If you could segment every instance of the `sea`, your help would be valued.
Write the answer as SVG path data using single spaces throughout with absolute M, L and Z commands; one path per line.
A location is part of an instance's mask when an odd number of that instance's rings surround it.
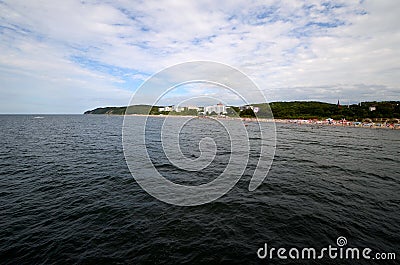
M 0 115 L 0 264 L 399 264 L 400 255 L 400 130 L 394 130 L 276 123 L 276 147 L 272 164 L 264 181 L 253 191 L 249 191 L 249 182 L 252 176 L 258 152 L 259 134 L 251 129 L 256 124 L 249 122 L 246 126 L 251 144 L 248 166 L 235 186 L 224 195 L 210 202 L 194 206 L 179 206 L 164 202 L 147 193 L 132 176 L 125 159 L 122 139 L 123 117 L 106 115 L 5 115 Z M 196 157 L 200 156 L 198 145 L 199 132 L 207 132 L 207 137 L 216 137 L 215 145 L 222 146 L 216 153 L 216 161 L 200 172 L 187 172 L 168 162 L 159 141 L 159 134 L 148 134 L 149 154 L 156 168 L 171 180 L 183 185 L 200 185 L 215 179 L 231 161 L 228 138 L 218 130 L 218 123 L 200 119 L 186 126 L 180 140 L 183 155 Z M 396 260 L 330 258 L 326 255 L 321 259 L 279 258 L 276 253 L 279 248 L 291 249 L 339 247 L 338 238 L 346 240 L 342 247 L 371 249 L 370 258 L 376 253 L 395 253 Z M 149 117 L 148 130 L 158 129 L 163 118 Z M 266 247 L 276 249 L 271 257 L 260 258 L 257 252 Z M 133 125 L 146 117 L 130 117 Z

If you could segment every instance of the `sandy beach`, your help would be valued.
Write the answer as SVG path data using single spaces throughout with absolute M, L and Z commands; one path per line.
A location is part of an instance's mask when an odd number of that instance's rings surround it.
M 312 126 L 325 126 L 348 127 L 362 128 L 379 129 L 385 129 L 400 130 L 400 124 L 379 123 L 346 121 L 328 120 L 312 120 L 290 119 L 277 119 L 255 118 L 246 118 L 232 117 L 218 116 L 214 117 L 208 116 L 201 116 L 179 115 L 156 115 L 134 114 L 128 114 L 127 116 L 136 116 L 151 117 L 166 118 L 164 117 L 181 118 L 183 117 L 188 118 L 212 119 L 225 120 L 240 120 L 244 122 L 271 122 L 280 123 L 301 125 Z

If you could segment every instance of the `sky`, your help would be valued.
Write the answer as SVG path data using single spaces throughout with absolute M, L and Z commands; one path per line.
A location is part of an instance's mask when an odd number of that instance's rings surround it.
M 229 65 L 243 72 L 262 90 L 268 102 L 277 101 L 312 100 L 335 103 L 340 99 L 342 104 L 373 100 L 400 100 L 400 29 L 400 6 L 396 0 L 334 1 L 207 1 L 138 1 L 124 0 L 102 1 L 81 0 L 53 1 L 0 0 L 0 113 L 82 113 L 86 110 L 98 107 L 127 105 L 133 94 L 148 78 L 167 67 L 190 61 L 214 61 Z M 177 90 L 168 97 L 169 102 L 187 96 L 201 96 L 201 89 L 206 89 L 209 96 L 221 97 L 220 91 L 199 86 L 195 89 L 183 89 L 181 94 Z M 235 104 L 234 99 L 224 95 L 225 102 Z

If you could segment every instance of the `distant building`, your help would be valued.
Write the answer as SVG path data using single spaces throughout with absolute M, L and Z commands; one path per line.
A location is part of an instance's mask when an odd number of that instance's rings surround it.
M 226 105 L 225 105 L 221 103 L 216 104 L 218 105 L 208 106 L 204 107 L 204 112 L 210 114 L 213 112 L 217 113 L 218 114 L 227 114 L 226 108 L 227 109 Z
M 167 107 L 159 107 L 158 110 L 160 112 L 168 111 L 172 111 L 173 108 L 169 106 L 165 106 Z
M 370 106 L 369 109 L 369 111 L 375 111 L 376 110 L 376 106 Z
M 181 112 L 185 110 L 185 107 L 173 106 L 172 105 L 172 110 L 176 112 Z
M 173 105 L 171 106 L 167 106 L 159 107 L 158 110 L 160 112 L 171 112 L 169 111 L 181 112 L 187 110 L 191 110 L 202 111 L 203 108 L 202 107 L 192 106 L 188 106 L 182 107 Z
M 200 108 L 196 106 L 187 106 L 188 111 L 189 110 L 193 110 L 200 111 Z
M 251 105 L 243 105 L 245 106 L 241 106 L 239 107 L 240 111 L 246 110 L 249 109 L 254 110 L 254 107 Z

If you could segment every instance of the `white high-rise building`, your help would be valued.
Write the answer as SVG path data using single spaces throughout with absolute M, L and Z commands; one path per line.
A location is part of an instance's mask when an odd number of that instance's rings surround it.
M 213 112 L 217 113 L 218 115 L 221 114 L 225 114 L 227 113 L 226 108 L 227 108 L 224 104 L 220 103 L 216 104 L 218 105 L 208 106 L 204 107 L 204 112 L 210 114 Z
M 185 107 L 176 106 L 172 106 L 172 110 L 176 112 L 181 112 L 185 110 Z

